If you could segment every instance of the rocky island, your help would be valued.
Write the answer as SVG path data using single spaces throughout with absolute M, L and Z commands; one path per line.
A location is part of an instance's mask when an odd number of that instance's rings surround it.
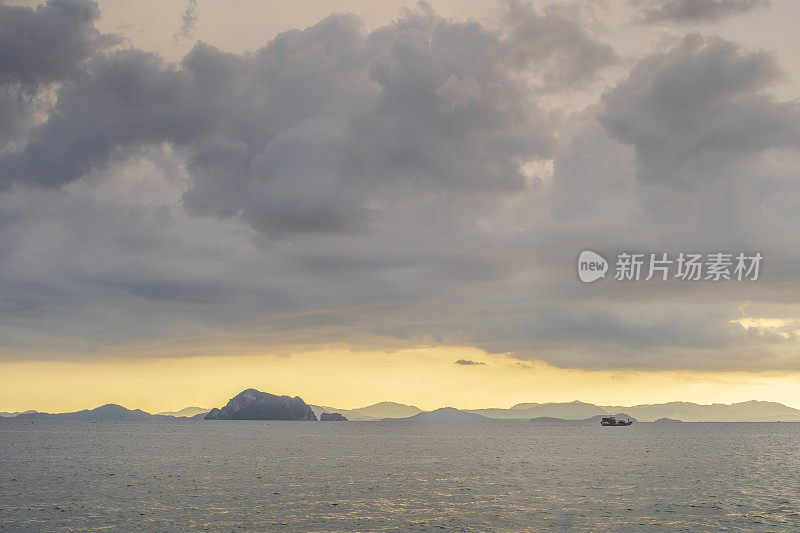
M 303 421 L 317 421 L 316 416 L 310 407 L 299 397 L 279 396 L 252 389 L 248 389 L 234 396 L 222 409 L 215 408 L 205 415 L 205 420 L 280 420 Z
M 349 421 L 346 417 L 339 413 L 333 413 L 325 412 L 321 414 L 319 420 L 322 421 Z

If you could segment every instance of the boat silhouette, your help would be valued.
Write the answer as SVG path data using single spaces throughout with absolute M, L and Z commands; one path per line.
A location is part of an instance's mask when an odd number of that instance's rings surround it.
M 630 419 L 626 420 L 618 420 L 613 416 L 612 416 L 602 418 L 600 422 L 602 426 L 629 426 L 634 422 Z

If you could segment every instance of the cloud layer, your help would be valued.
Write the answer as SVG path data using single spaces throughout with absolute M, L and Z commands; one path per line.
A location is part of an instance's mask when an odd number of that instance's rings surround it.
M 368 31 L 354 15 L 332 15 L 308 28 L 284 32 L 254 52 L 234 54 L 200 42 L 175 65 L 95 30 L 98 8 L 90 2 L 63 0 L 34 9 L 0 6 L 17 24 L 0 23 L 0 49 L 17 51 L 0 62 L 0 132 L 0 293 L 4 358 L 98 356 L 119 347 L 193 337 L 198 345 L 219 341 L 270 346 L 331 343 L 380 348 L 425 344 L 473 345 L 493 352 L 580 368 L 797 368 L 795 330 L 734 322 L 746 313 L 798 317 L 790 284 L 797 274 L 797 173 L 800 114 L 796 102 L 779 101 L 770 90 L 785 78 L 774 55 L 722 39 L 689 34 L 666 48 L 645 51 L 627 62 L 605 41 L 602 24 L 568 9 L 509 2 L 495 25 L 449 19 L 426 5 L 404 11 L 392 24 Z M 576 254 L 587 247 L 610 255 L 618 251 L 763 251 L 770 267 L 758 284 L 614 284 L 580 285 L 573 271 Z M 626 72 L 604 90 L 598 82 L 615 68 Z M 575 95 L 595 101 L 582 109 L 567 103 Z
M 681 23 L 700 22 L 714 22 L 730 16 L 769 6 L 769 0 L 632 0 L 632 3 L 640 8 L 640 20 L 649 23 L 667 21 L 672 21 Z

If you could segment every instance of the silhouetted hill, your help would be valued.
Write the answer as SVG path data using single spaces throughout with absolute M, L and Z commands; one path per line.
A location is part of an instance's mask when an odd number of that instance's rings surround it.
M 492 408 L 484 409 L 468 410 L 471 412 L 492 418 L 527 420 L 535 418 L 549 417 L 563 419 L 584 419 L 596 415 L 607 415 L 608 413 L 605 409 L 593 404 L 577 401 L 557 403 L 524 403 L 518 404 L 509 409 Z
M 424 422 L 473 422 L 486 421 L 491 419 L 481 415 L 449 407 L 445 407 L 428 412 L 421 412 L 409 417 L 401 418 L 386 418 L 385 421 L 401 421 Z
M 106 404 L 90 410 L 82 410 L 74 412 L 58 413 L 51 413 L 29 412 L 18 415 L 15 418 L 46 419 L 103 419 L 126 420 L 161 419 L 167 420 L 175 417 L 150 414 L 138 409 L 131 410 L 116 404 Z
M 207 413 L 212 409 L 208 408 L 202 408 L 194 406 L 189 406 L 191 407 L 186 407 L 178 411 L 168 412 L 162 412 L 157 414 L 165 416 L 182 417 L 186 417 L 190 418 L 194 417 L 199 414 L 203 414 Z
M 247 389 L 234 397 L 221 409 L 215 408 L 205 415 L 205 420 L 270 420 L 315 421 L 318 419 L 312 409 L 300 397 L 279 396 L 252 389 Z
M 584 421 L 592 417 L 599 417 L 621 411 L 629 414 L 640 421 L 650 422 L 662 419 L 670 419 L 691 422 L 770 422 L 775 421 L 800 422 L 800 410 L 775 402 L 751 401 L 728 404 L 714 404 L 706 405 L 687 402 L 674 402 L 628 406 L 600 406 L 584 402 L 574 401 L 562 403 L 520 403 L 508 409 L 496 408 L 465 410 L 459 412 L 482 416 L 472 420 L 492 419 L 515 420 L 571 420 Z M 290 418 L 266 418 L 292 420 L 313 420 L 324 412 L 339 413 L 352 421 L 369 421 L 389 419 L 408 419 L 423 412 L 418 407 L 392 402 L 381 402 L 368 406 L 350 410 L 318 406 L 309 406 L 299 398 L 283 396 L 266 395 L 273 398 L 285 398 L 291 401 L 283 406 L 293 405 L 299 410 L 281 415 L 264 411 L 251 415 L 258 418 L 278 416 Z M 179 411 L 152 415 L 140 410 L 130 410 L 115 404 L 108 404 L 97 408 L 65 413 L 40 413 L 32 410 L 19 413 L 0 413 L 0 417 L 100 419 L 144 419 L 157 418 L 168 419 L 176 417 L 205 418 L 206 410 L 199 407 L 188 407 Z M 223 410 L 217 409 L 212 418 L 218 417 Z M 251 416 L 243 412 L 234 416 Z M 249 388 L 258 394 L 264 394 Z
M 27 410 L 29 411 L 19 412 L 0 412 L 0 418 L 11 418 L 21 414 L 26 414 L 37 413 L 37 411 L 33 410 Z
M 683 423 L 684 421 L 676 419 L 666 418 L 660 418 L 654 421 L 656 423 Z
M 403 418 L 415 415 L 422 411 L 415 406 L 402 404 L 394 402 L 385 401 L 364 407 L 349 410 L 331 407 L 317 406 L 311 406 L 317 416 L 324 412 L 337 412 L 345 416 L 352 421 L 368 421 L 381 420 L 385 418 Z
M 668 418 L 677 419 L 689 422 L 730 422 L 753 421 L 761 422 L 772 421 L 800 421 L 800 410 L 792 408 L 776 402 L 754 401 L 748 401 L 731 404 L 716 404 L 705 405 L 686 402 L 672 402 L 660 404 L 649 404 L 626 407 L 618 406 L 603 407 L 608 410 L 625 410 L 643 421 L 652 421 L 662 418 Z

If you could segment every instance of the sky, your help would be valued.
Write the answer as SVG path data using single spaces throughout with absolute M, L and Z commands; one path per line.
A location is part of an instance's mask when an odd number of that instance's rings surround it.
M 435 1 L 437 2 L 189 0 L 0 2 L 0 410 L 74 410 L 110 402 L 152 411 L 218 405 L 248 386 L 347 409 L 388 399 L 430 408 L 446 405 L 468 408 L 570 400 L 619 405 L 681 400 L 706 403 L 769 399 L 799 407 L 800 363 L 800 181 L 800 37 L 796 31 L 800 5 L 792 0 Z M 761 253 L 758 279 L 618 281 L 614 261 L 621 253 L 670 254 Z M 605 279 L 583 284 L 577 274 L 577 258 L 584 249 L 598 252 L 611 263 Z

